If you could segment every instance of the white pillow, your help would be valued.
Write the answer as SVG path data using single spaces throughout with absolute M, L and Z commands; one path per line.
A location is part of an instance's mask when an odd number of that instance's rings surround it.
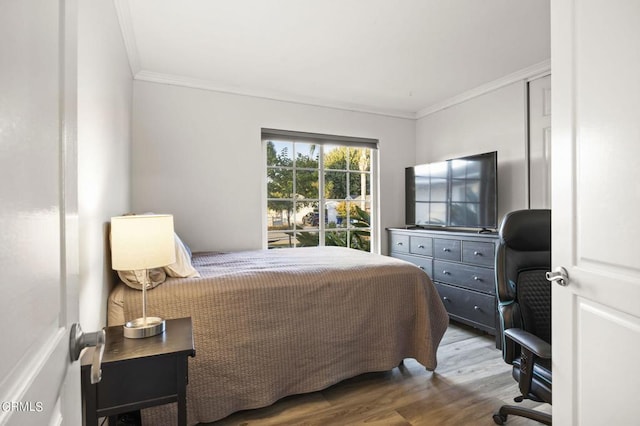
M 200 275 L 191 263 L 191 256 L 183 243 L 176 233 L 175 235 L 174 233 L 176 257 L 176 262 L 170 265 L 164 267 L 166 274 L 171 277 L 183 278 L 200 277 Z

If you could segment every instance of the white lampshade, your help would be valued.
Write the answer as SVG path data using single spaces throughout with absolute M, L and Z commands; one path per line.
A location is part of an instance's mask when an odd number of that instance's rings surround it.
M 175 251 L 173 215 L 133 215 L 131 216 L 120 216 L 111 218 L 111 246 L 112 266 L 113 270 L 144 270 L 169 265 L 175 262 Z

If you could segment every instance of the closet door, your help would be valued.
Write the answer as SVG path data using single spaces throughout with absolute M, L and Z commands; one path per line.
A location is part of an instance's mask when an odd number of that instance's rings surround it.
M 546 209 L 551 207 L 551 89 L 551 75 L 543 77 L 528 82 L 529 106 L 529 154 L 530 208 Z

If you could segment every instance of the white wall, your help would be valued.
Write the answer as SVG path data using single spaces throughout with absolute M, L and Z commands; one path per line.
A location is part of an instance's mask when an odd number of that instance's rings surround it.
M 498 151 L 498 221 L 506 212 L 527 207 L 526 134 L 526 85 L 524 81 L 520 81 L 433 113 L 417 120 L 416 125 L 416 163 L 424 163 L 491 151 Z
M 137 212 L 174 213 L 176 231 L 194 251 L 258 249 L 263 247 L 263 185 L 265 181 L 265 168 L 261 140 L 261 127 L 378 139 L 379 147 L 382 251 L 386 252 L 386 237 L 384 227 L 404 225 L 404 168 L 415 163 L 415 121 L 299 104 L 140 81 L 134 81 L 132 171 L 132 208 Z
M 110 268 L 107 227 L 111 216 L 121 214 L 130 210 L 130 162 L 132 78 L 113 2 L 109 0 L 100 0 L 88 2 L 79 2 L 78 39 L 78 207 L 79 218 L 80 306 L 79 316 L 83 329 L 90 331 L 100 328 L 106 324 L 106 310 L 108 293 L 113 283 L 113 276 Z

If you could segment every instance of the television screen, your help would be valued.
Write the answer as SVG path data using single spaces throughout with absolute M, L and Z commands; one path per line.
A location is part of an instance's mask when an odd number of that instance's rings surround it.
M 497 151 L 406 168 L 406 224 L 412 226 L 434 226 L 472 228 L 497 228 Z

